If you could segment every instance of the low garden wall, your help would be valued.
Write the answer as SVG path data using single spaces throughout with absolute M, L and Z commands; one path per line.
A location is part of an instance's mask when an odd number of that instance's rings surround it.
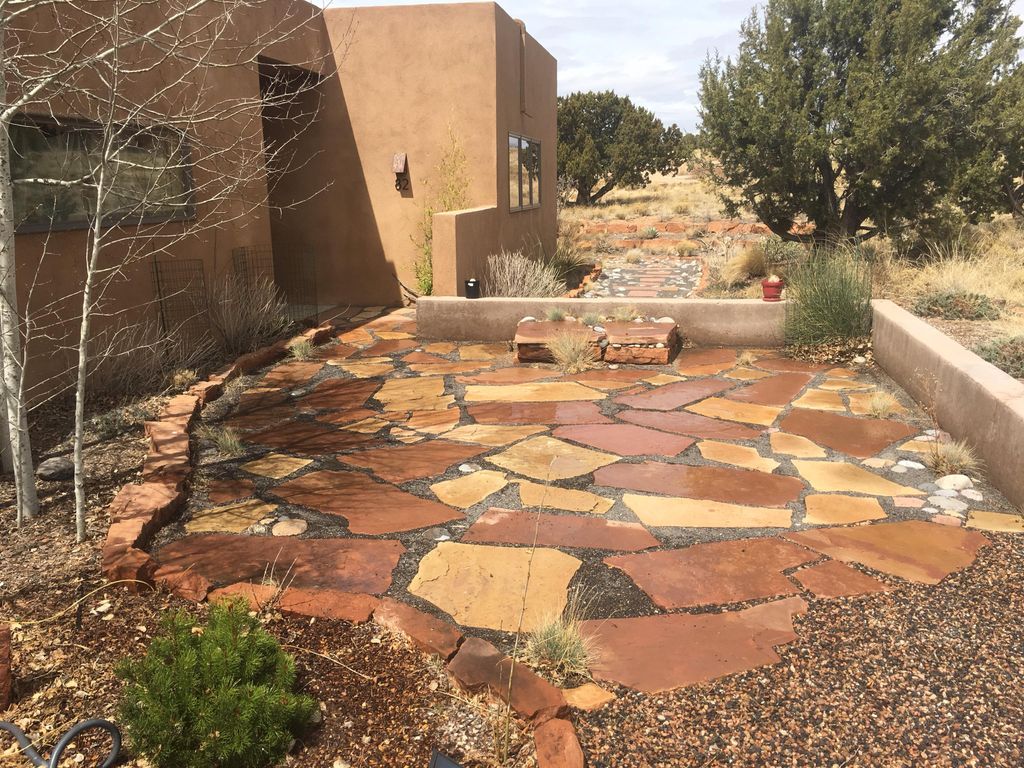
M 424 297 L 417 301 L 418 334 L 423 339 L 457 341 L 511 341 L 515 336 L 517 323 L 525 316 L 543 319 L 549 309 L 560 308 L 580 317 L 588 313 L 607 315 L 622 306 L 635 306 L 640 314 L 650 317 L 670 317 L 676 322 L 683 337 L 699 345 L 777 347 L 783 345 L 784 302 L 772 303 L 759 300 L 673 299 L 640 299 L 610 298 L 588 299 L 487 298 L 472 300 L 454 297 Z
M 934 415 L 940 426 L 954 437 L 969 442 L 984 462 L 987 476 L 1013 504 L 1024 508 L 1024 384 L 974 354 L 923 320 L 886 299 L 873 302 L 873 345 L 875 359 L 891 378 Z

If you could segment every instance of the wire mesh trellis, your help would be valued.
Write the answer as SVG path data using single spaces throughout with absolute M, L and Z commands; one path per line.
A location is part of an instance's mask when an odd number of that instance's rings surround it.
M 154 279 L 162 329 L 166 335 L 176 335 L 188 342 L 198 342 L 209 335 L 208 298 L 203 261 L 199 259 L 176 259 L 172 260 L 153 260 Z
M 232 266 L 235 274 L 246 279 L 269 279 L 276 283 L 286 300 L 289 319 L 297 323 L 318 320 L 319 310 L 314 252 L 304 247 L 292 248 L 285 254 L 277 253 L 268 245 L 236 247 L 232 252 Z

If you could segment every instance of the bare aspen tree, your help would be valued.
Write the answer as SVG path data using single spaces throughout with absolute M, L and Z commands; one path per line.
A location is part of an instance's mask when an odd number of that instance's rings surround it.
M 82 151 L 54 173 L 11 179 L 9 144 L 0 155 L 0 235 L 8 234 L 12 266 L 15 228 L 14 185 L 33 188 L 44 217 L 57 211 L 59 194 L 72 189 L 88 207 L 80 293 L 51 300 L 55 306 L 77 301 L 78 325 L 73 351 L 75 422 L 73 446 L 76 525 L 79 541 L 86 537 L 86 510 L 84 452 L 89 373 L 104 356 L 120 354 L 113 344 L 98 343 L 93 321 L 123 315 L 141 322 L 140 307 L 122 307 L 109 296 L 113 288 L 132 276 L 132 267 L 160 255 L 172 258 L 180 250 L 268 206 L 268 175 L 299 171 L 310 158 L 295 158 L 289 147 L 317 116 L 319 79 L 328 63 L 320 50 L 305 60 L 279 65 L 262 59 L 269 49 L 316 28 L 320 8 L 277 0 L 40 0 L 36 3 L 63 33 L 41 52 L 30 30 L 19 43 L 27 64 L 17 70 L 29 74 L 35 65 L 44 71 L 20 86 L 25 95 L 50 76 L 49 88 L 40 88 L 14 108 L 5 100 L 6 126 L 18 121 L 29 132 L 41 113 L 48 125 L 85 120 Z M 262 119 L 269 110 L 292 123 L 292 139 L 272 147 L 264 141 Z M 219 87 L 223 74 L 242 71 L 269 82 L 254 96 Z M 6 375 L 8 399 L 22 415 L 26 410 L 22 383 Z M 6 341 L 10 327 L 18 329 L 17 301 L 7 300 L 11 319 L 5 319 L 5 374 L 11 357 Z M 27 474 L 19 484 L 19 497 L 32 478 L 30 453 Z M 247 21 L 244 38 L 238 21 Z

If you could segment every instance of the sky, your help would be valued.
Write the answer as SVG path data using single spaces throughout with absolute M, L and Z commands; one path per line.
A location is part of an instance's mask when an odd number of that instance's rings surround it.
M 612 90 L 651 110 L 666 123 L 676 123 L 685 130 L 693 130 L 698 122 L 698 71 L 708 52 L 729 56 L 736 52 L 740 24 L 749 14 L 757 0 L 564 0 L 497 0 L 509 14 L 524 21 L 530 34 L 558 59 L 559 95 L 579 90 Z M 409 4 L 410 0 L 373 0 L 369 2 L 331 0 L 332 6 L 387 5 Z M 1024 18 L 1024 0 L 1013 0 L 1016 13 Z

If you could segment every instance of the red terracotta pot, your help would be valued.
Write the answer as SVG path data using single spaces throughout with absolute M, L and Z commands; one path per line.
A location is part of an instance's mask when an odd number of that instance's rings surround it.
M 763 300 L 767 302 L 776 302 L 781 301 L 781 295 L 785 283 L 781 281 L 773 282 L 766 279 L 761 281 L 763 293 Z

